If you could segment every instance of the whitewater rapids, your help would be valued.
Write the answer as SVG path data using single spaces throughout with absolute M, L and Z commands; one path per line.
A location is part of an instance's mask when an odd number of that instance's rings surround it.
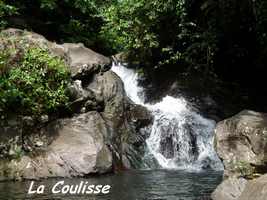
M 123 81 L 125 89 L 127 95 L 134 103 L 142 105 L 151 111 L 154 117 L 152 128 L 150 130 L 150 137 L 146 140 L 147 148 L 147 152 L 144 158 L 144 162 L 146 162 L 146 166 L 150 167 L 151 160 L 155 160 L 160 167 L 166 169 L 172 169 L 199 170 L 209 168 L 216 170 L 222 170 L 223 168 L 222 164 L 215 152 L 213 146 L 213 137 L 215 125 L 214 121 L 203 117 L 192 109 L 184 98 L 175 98 L 171 96 L 166 96 L 159 102 L 155 104 L 144 103 L 144 96 L 143 89 L 138 84 L 138 73 L 134 70 L 119 64 L 117 65 L 113 64 L 112 69 Z

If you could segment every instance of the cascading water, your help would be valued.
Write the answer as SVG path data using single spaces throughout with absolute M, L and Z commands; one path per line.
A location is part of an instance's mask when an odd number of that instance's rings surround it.
M 143 89 L 138 86 L 138 74 L 133 69 L 129 69 L 121 65 L 113 65 L 112 70 L 121 78 L 124 83 L 125 90 L 129 98 L 136 103 L 144 106 L 151 111 L 154 117 L 154 120 L 149 138 L 146 140 L 147 148 L 147 154 L 144 160 L 149 167 L 151 160 L 155 159 L 161 168 L 172 169 L 182 169 L 197 170 L 209 167 L 216 170 L 222 170 L 223 167 L 213 148 L 213 132 L 215 125 L 214 121 L 205 118 L 193 111 L 187 103 L 185 99 L 181 98 L 176 98 L 169 96 L 164 97 L 161 102 L 154 104 L 148 104 L 144 103 L 143 93 Z

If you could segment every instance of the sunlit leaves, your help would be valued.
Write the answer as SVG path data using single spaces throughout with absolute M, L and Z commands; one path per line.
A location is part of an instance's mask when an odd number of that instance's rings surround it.
M 12 15 L 17 14 L 17 9 L 13 6 L 6 4 L 5 1 L 1 0 L 0 1 L 0 29 L 2 29 L 6 27 L 7 23 L 6 19 L 5 18 Z
M 0 79 L 0 110 L 6 112 L 11 110 L 16 113 L 20 114 L 37 116 L 49 113 L 54 112 L 61 106 L 65 106 L 68 102 L 68 97 L 66 91 L 67 84 L 70 80 L 70 75 L 63 61 L 58 58 L 51 55 L 45 50 L 34 47 L 29 48 L 25 48 L 24 53 L 20 62 L 14 63 L 14 66 L 8 66 L 8 71 L 6 70 L 4 75 Z M 8 57 L 4 56 L 1 61 L 8 63 Z M 1 50 L 0 55 L 5 54 Z

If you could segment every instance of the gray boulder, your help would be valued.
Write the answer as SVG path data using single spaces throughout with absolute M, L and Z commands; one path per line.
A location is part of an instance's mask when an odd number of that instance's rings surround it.
M 219 156 L 223 161 L 225 168 L 225 175 L 230 176 L 232 173 L 244 176 L 250 175 L 258 170 L 260 171 L 266 165 L 267 161 L 267 114 L 259 113 L 253 111 L 245 110 L 230 118 L 218 123 L 215 132 L 215 147 L 217 152 Z
M 266 200 L 267 196 L 267 174 L 264 175 L 254 180 L 248 182 L 241 195 L 238 199 L 239 200 Z
M 61 46 L 65 49 L 64 50 L 69 57 L 70 59 L 70 63 L 69 63 L 71 71 L 71 76 L 72 74 L 73 79 L 78 79 L 82 80 L 87 78 L 91 75 L 100 70 L 103 71 L 108 70 L 111 65 L 111 61 L 110 59 L 87 48 L 82 44 L 81 43 L 77 44 L 71 43 L 66 43 Z
M 109 128 L 110 133 L 109 137 L 109 141 L 111 141 L 110 147 L 113 152 L 116 168 L 136 168 L 140 166 L 142 156 L 144 153 L 145 141 L 146 135 L 142 129 L 147 126 L 152 122 L 152 117 L 150 112 L 145 108 L 141 106 L 135 105 L 131 101 L 127 96 L 124 90 L 124 86 L 122 81 L 113 71 L 108 71 L 103 74 L 99 74 L 95 75 L 93 81 L 86 87 L 94 92 L 97 96 L 101 96 L 103 99 L 105 107 L 102 114 Z
M 9 158 L 16 157 L 18 151 L 19 152 L 21 150 L 22 144 L 22 135 L 21 124 L 17 118 L 18 117 L 11 117 L 11 119 L 4 120 L 0 120 L 0 158 Z
M 48 146 L 44 152 L 34 152 L 33 156 L 27 155 L 23 155 L 18 159 L 14 159 L 10 161 L 5 160 L 1 160 L 0 165 L 0 180 L 12 179 L 35 179 L 53 177 L 64 177 L 81 176 L 98 173 L 105 173 L 111 171 L 112 167 L 112 155 L 106 144 L 105 139 L 107 137 L 108 133 L 105 123 L 100 114 L 96 112 L 87 112 L 89 113 L 79 115 L 69 119 L 64 119 L 53 122 L 53 126 L 57 126 L 56 132 L 48 134 L 54 135 L 55 139 Z
M 45 49 L 51 52 L 51 54 L 52 54 L 61 58 L 65 61 L 65 63 L 69 65 L 70 61 L 70 57 L 66 52 L 63 46 L 49 41 L 43 36 L 39 34 L 32 32 L 27 31 L 13 28 L 10 28 L 5 30 L 1 31 L 1 35 L 7 38 L 12 39 L 17 42 L 16 43 L 16 48 L 20 48 L 20 45 L 24 45 L 26 44 L 30 46 L 37 46 L 41 48 Z M 5 41 L 3 40 L 4 41 L 0 41 L 0 48 L 4 48 L 5 46 Z M 18 58 L 20 52 L 18 50 L 18 52 L 14 54 L 14 58 L 18 60 L 17 56 Z M 19 41 L 23 41 L 24 42 L 19 42 Z
M 217 200 L 237 200 L 241 194 L 244 189 L 246 185 L 247 181 L 246 179 L 242 178 L 231 177 L 223 181 L 216 189 L 212 194 L 212 199 Z
M 224 176 L 224 180 L 211 195 L 214 200 L 241 200 L 252 199 L 257 200 L 266 199 L 266 181 L 267 165 L 267 114 L 246 110 L 245 110 L 230 118 L 218 123 L 215 132 L 215 148 L 225 167 Z
M 69 85 L 68 89 L 70 96 L 71 104 L 68 106 L 71 108 L 72 112 L 81 113 L 82 113 L 94 110 L 101 111 L 104 109 L 103 98 L 96 96 L 96 95 L 93 91 L 88 88 L 83 88 L 81 80 L 76 80 L 70 85 Z
M 6 37 L 11 38 L 18 41 L 23 41 L 22 45 L 26 43 L 31 46 L 37 46 L 49 50 L 52 54 L 62 58 L 69 67 L 71 72 L 71 75 L 74 80 L 78 79 L 82 80 L 88 78 L 96 72 L 99 71 L 107 71 L 111 66 L 111 59 L 108 58 L 102 55 L 97 53 L 90 49 L 85 47 L 82 43 L 77 44 L 73 43 L 66 43 L 61 45 L 49 41 L 43 36 L 36 33 L 22 30 L 13 28 L 10 28 L 5 30 L 1 31 L 1 34 Z M 0 41 L 0 48 L 5 48 L 4 41 Z M 18 55 L 14 55 L 15 59 Z M 16 44 L 20 45 L 19 43 Z

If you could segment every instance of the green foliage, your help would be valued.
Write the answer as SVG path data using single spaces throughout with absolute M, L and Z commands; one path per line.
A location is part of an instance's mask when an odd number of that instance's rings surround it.
M 244 77 L 251 76 L 251 66 L 256 65 L 263 70 L 267 63 L 266 55 L 267 51 L 267 34 L 266 30 L 267 14 L 267 3 L 264 1 L 257 1 L 253 2 L 249 1 L 237 1 L 225 0 L 220 2 L 212 0 L 169 0 L 165 1 L 161 0 L 124 0 L 114 2 L 111 6 L 107 7 L 103 15 L 106 23 L 102 29 L 103 35 L 115 45 L 113 47 L 120 51 L 125 51 L 129 53 L 130 57 L 140 61 L 143 67 L 151 69 L 148 70 L 160 69 L 160 71 L 173 71 L 177 73 L 195 74 L 204 78 L 202 79 L 218 79 L 218 77 L 235 82 L 241 82 L 241 79 L 248 80 Z M 240 76 L 241 69 L 248 76 Z
M 55 40 L 62 42 L 81 42 L 89 47 L 108 54 L 111 51 L 103 46 L 105 39 L 101 36 L 100 32 L 104 22 L 101 15 L 101 11 L 113 1 L 111 0 L 105 0 L 101 1 L 95 0 L 39 0 L 33 1 L 29 0 L 21 1 L 10 0 L 10 4 L 17 9 L 19 13 L 14 21 L 14 16 L 11 16 L 9 22 L 12 27 L 16 27 L 28 29 L 32 29 L 48 37 L 48 39 Z M 17 20 L 17 18 L 23 19 L 23 21 Z
M 234 171 L 240 173 L 241 176 L 244 177 L 249 178 L 253 176 L 255 170 L 253 166 L 252 166 L 248 163 L 244 161 L 238 161 L 234 163 L 233 166 L 232 165 Z
M 189 20 L 187 16 L 186 5 L 184 0 L 175 1 L 173 0 L 164 1 L 144 0 L 124 0 L 113 4 L 105 10 L 104 16 L 106 24 L 102 31 L 106 35 L 115 43 L 115 47 L 121 51 L 126 51 L 130 53 L 130 57 L 134 57 L 135 60 L 139 60 L 145 67 L 151 67 L 155 69 L 162 68 L 166 66 L 174 66 L 176 71 L 192 73 L 194 71 L 212 74 L 212 68 L 216 51 L 216 37 L 210 34 L 196 24 Z
M 17 160 L 21 159 L 24 154 L 24 152 L 21 146 L 16 144 L 12 144 L 11 150 L 12 149 L 9 153 L 12 154 L 8 156 L 12 159 L 16 159 Z
M 57 5 L 55 0 L 39 0 L 40 4 L 40 8 L 43 9 L 52 10 L 56 9 Z
M 104 17 L 107 23 L 103 30 L 105 34 L 109 35 L 115 43 L 120 50 L 127 50 L 131 52 L 139 59 L 143 61 L 152 59 L 153 54 L 153 50 L 163 48 L 161 45 L 162 40 L 167 40 L 165 45 L 171 44 L 173 40 L 170 36 L 169 39 L 163 37 L 168 35 L 168 31 L 165 27 L 163 34 L 163 26 L 167 24 L 167 20 L 170 27 L 171 26 L 174 25 L 172 29 L 168 29 L 175 32 L 179 22 L 179 18 L 176 19 L 177 6 L 174 1 L 130 0 L 124 0 L 113 4 L 107 8 L 104 14 Z
M 6 4 L 4 0 L 0 0 L 0 30 L 6 27 L 7 25 L 6 17 L 16 14 L 17 14 L 17 9 L 14 7 L 7 4 Z
M 225 0 L 221 1 L 211 0 L 90 0 L 19 0 L 9 0 L 8 4 L 0 0 L 0 11 L 1 23 L 14 27 L 29 29 L 44 35 L 50 40 L 55 40 L 61 42 L 82 42 L 88 47 L 106 55 L 111 55 L 123 51 L 134 61 L 139 61 L 141 67 L 146 75 L 150 73 L 159 73 L 159 77 L 163 77 L 162 72 L 178 77 L 182 76 L 186 79 L 190 77 L 198 76 L 201 82 L 227 82 L 227 85 L 243 85 L 246 89 L 248 80 L 252 76 L 258 77 L 254 85 L 263 86 L 264 82 L 267 62 L 267 34 L 266 30 L 267 22 L 267 1 L 235 0 Z
M 19 114 L 40 116 L 40 115 L 54 112 L 62 106 L 66 106 L 69 100 L 66 91 L 67 84 L 70 80 L 70 74 L 67 69 L 67 68 L 62 60 L 56 57 L 51 56 L 48 51 L 39 48 L 26 46 L 18 52 L 17 48 L 6 50 L 0 52 L 0 111 L 5 112 L 3 113 L 12 111 Z M 17 49 L 17 56 L 15 61 L 11 56 Z M 13 51 L 13 53 L 9 53 Z

